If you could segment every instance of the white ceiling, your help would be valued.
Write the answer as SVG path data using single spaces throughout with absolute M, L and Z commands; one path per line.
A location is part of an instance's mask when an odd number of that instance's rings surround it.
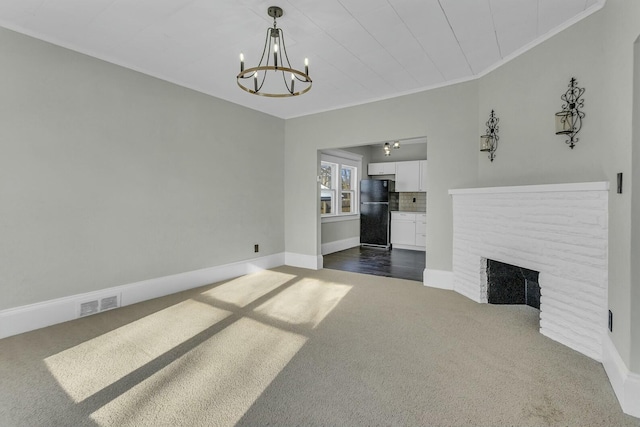
M 282 118 L 290 118 L 396 96 L 471 78 L 481 75 L 558 31 L 599 9 L 606 0 L 187 0 L 0 0 L 0 25 L 7 28 Z M 261 54 L 266 30 L 274 21 L 265 13 L 272 4 L 284 8 L 284 15 L 277 23 L 285 32 L 288 55 L 293 65 L 302 69 L 304 57 L 309 57 L 313 87 L 308 94 L 292 98 L 266 98 L 249 94 L 237 87 L 235 76 L 239 70 L 239 53 L 244 52 L 247 67 L 256 66 Z

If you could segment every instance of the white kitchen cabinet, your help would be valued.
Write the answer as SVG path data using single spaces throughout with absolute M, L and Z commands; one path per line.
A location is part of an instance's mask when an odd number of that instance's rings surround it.
M 427 191 L 427 160 L 421 160 L 420 162 L 419 160 L 420 169 L 419 167 L 420 181 L 420 191 L 425 192 Z
M 395 190 L 399 192 L 412 192 L 425 191 L 420 189 L 421 184 L 420 171 L 420 161 L 405 161 L 401 162 L 396 162 Z
M 391 244 L 400 245 L 416 245 L 416 227 L 415 214 L 412 219 L 394 219 L 394 212 L 391 212 Z
M 426 246 L 426 214 L 406 212 L 391 212 L 391 243 L 395 248 L 404 249 L 417 250 L 424 251 Z
M 416 214 L 415 235 L 415 245 L 422 248 L 426 248 L 426 214 Z
M 383 175 L 396 175 L 396 162 L 384 162 L 382 163 L 368 163 L 368 176 Z

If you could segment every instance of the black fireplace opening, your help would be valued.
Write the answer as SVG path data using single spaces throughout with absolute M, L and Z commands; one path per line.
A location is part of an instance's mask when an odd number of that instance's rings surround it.
M 487 291 L 488 303 L 495 304 L 524 304 L 540 310 L 540 287 L 538 281 L 539 272 L 508 264 L 488 259 L 487 262 Z

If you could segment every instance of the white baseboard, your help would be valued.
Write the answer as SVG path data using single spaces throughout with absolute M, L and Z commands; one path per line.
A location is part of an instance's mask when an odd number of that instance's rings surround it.
M 453 273 L 450 271 L 427 269 L 425 268 L 423 275 L 423 282 L 425 286 L 442 289 L 453 290 Z
M 316 270 L 322 269 L 323 265 L 323 260 L 322 255 L 308 255 L 286 252 L 285 255 L 285 265 L 290 266 L 309 269 Z
M 325 255 L 344 250 L 359 246 L 360 244 L 360 237 L 354 237 L 350 238 L 332 242 L 325 243 L 321 245 L 321 251 L 322 255 Z
M 280 253 L 263 257 L 152 279 L 119 286 L 88 293 L 79 294 L 0 311 L 0 339 L 37 329 L 72 320 L 78 317 L 78 303 L 99 299 L 106 296 L 118 295 L 120 302 L 120 306 L 124 306 L 225 280 L 266 269 L 284 265 L 285 258 L 284 253 Z
M 392 248 L 397 249 L 401 249 L 426 252 L 425 251 L 425 247 L 423 246 L 407 245 L 396 243 L 392 244 Z
M 603 342 L 603 365 L 623 411 L 629 415 L 640 418 L 640 375 L 629 370 L 616 349 L 608 333 L 606 333 Z

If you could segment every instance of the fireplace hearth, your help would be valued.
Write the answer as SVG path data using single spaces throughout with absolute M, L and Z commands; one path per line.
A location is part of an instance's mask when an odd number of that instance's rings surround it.
M 516 304 L 527 305 L 540 310 L 540 287 L 538 281 L 539 272 L 493 260 L 487 259 L 487 301 L 491 304 Z

